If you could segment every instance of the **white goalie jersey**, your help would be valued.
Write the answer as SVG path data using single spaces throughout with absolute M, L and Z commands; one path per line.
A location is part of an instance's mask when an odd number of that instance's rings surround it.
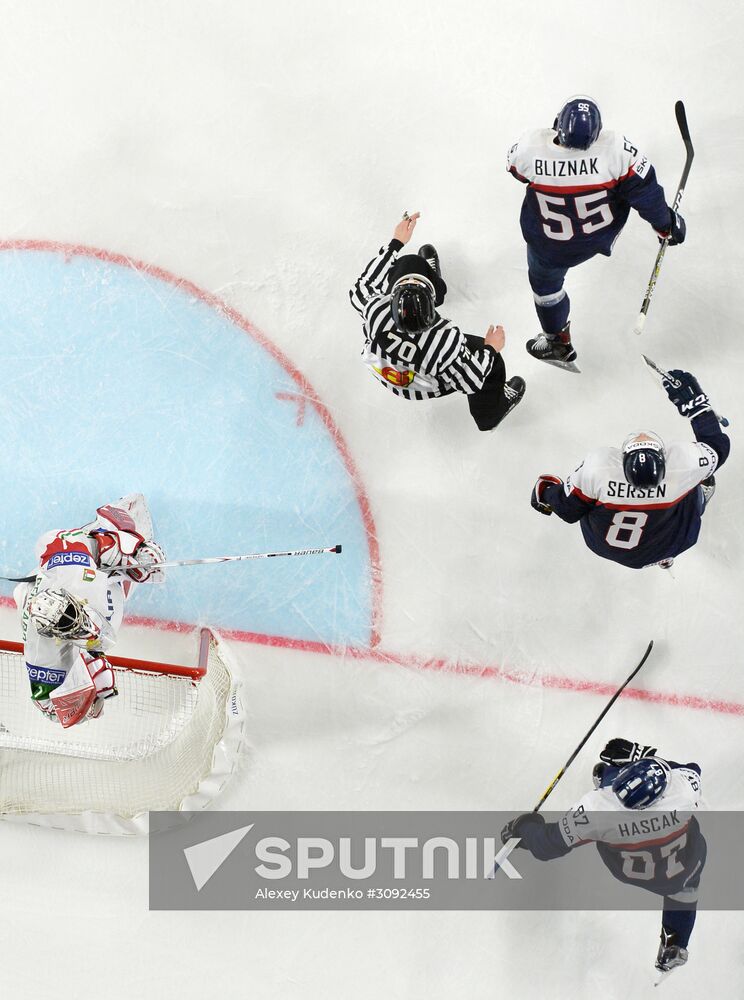
M 157 568 L 145 571 L 135 564 L 137 555 L 154 567 L 165 555 L 151 538 L 152 524 L 144 497 L 137 493 L 99 509 L 95 520 L 81 528 L 44 533 L 35 547 L 39 568 L 33 582 L 20 583 L 13 596 L 21 615 L 23 643 L 32 699 L 49 718 L 68 726 L 101 714 L 105 698 L 115 694 L 113 674 L 104 654 L 114 645 L 123 617 L 124 605 L 138 583 L 163 576 Z M 111 569 L 121 569 L 122 573 L 112 574 Z

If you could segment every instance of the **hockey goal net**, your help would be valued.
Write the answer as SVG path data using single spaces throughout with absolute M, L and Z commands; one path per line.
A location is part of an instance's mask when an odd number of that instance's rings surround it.
M 0 640 L 0 816 L 91 832 L 124 833 L 147 832 L 147 811 L 203 808 L 219 793 L 233 771 L 242 738 L 242 714 L 234 680 L 217 641 L 208 629 L 201 630 L 198 665 L 190 667 L 110 656 L 116 674 L 119 696 L 106 702 L 103 716 L 65 730 L 42 715 L 31 701 L 21 644 Z

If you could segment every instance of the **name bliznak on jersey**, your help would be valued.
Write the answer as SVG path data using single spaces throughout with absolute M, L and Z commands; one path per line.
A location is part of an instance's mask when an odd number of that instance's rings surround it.
M 534 175 L 557 177 L 586 175 L 593 174 L 598 175 L 597 158 L 593 157 L 588 159 L 576 160 L 554 160 L 534 159 Z

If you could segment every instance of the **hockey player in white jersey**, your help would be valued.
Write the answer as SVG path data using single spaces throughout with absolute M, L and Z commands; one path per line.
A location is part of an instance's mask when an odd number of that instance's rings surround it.
M 668 206 L 649 159 L 627 137 L 613 131 L 603 130 L 600 111 L 595 101 L 583 95 L 569 98 L 557 114 L 552 128 L 528 130 L 509 150 L 506 169 L 527 187 L 519 221 L 527 247 L 528 274 L 542 333 L 527 342 L 527 351 L 534 357 L 570 371 L 579 371 L 570 335 L 569 299 L 563 286 L 568 269 L 582 263 L 597 254 L 609 255 L 633 207 L 662 240 L 667 237 L 671 246 L 684 242 L 686 231 L 684 220 Z
M 695 921 L 700 879 L 708 849 L 694 813 L 700 804 L 701 770 L 697 763 L 680 764 L 657 757 L 653 747 L 618 738 L 607 743 L 593 772 L 594 788 L 556 822 L 547 823 L 538 812 L 526 813 L 509 822 L 501 832 L 502 843 L 520 837 L 518 847 L 528 850 L 541 861 L 556 859 L 587 843 L 594 843 L 604 864 L 618 881 L 641 888 L 663 897 L 661 940 L 655 967 L 665 973 L 687 962 L 689 940 Z
M 592 451 L 565 481 L 553 475 L 541 475 L 533 489 L 531 503 L 541 514 L 555 514 L 568 523 L 579 522 L 587 546 L 598 555 L 635 569 L 658 565 L 668 568 L 675 557 L 696 544 L 700 532 L 702 515 L 715 487 L 714 472 L 723 465 L 729 455 L 730 443 L 696 378 L 687 372 L 676 370 L 669 373 L 676 382 L 665 380 L 663 385 L 680 414 L 690 419 L 696 442 L 674 442 L 667 446 L 653 431 L 629 434 L 621 448 L 607 447 Z
M 143 495 L 133 494 L 97 509 L 95 520 L 78 529 L 46 532 L 39 540 L 35 551 L 40 565 L 34 579 L 20 584 L 13 594 L 21 615 L 25 659 L 34 703 L 47 717 L 66 728 L 102 714 L 105 700 L 116 694 L 113 672 L 106 655 L 116 640 L 127 598 L 138 583 L 162 580 L 164 574 L 156 565 L 166 559 L 163 550 L 152 538 L 152 521 Z M 123 569 L 123 573 L 108 575 L 112 569 Z

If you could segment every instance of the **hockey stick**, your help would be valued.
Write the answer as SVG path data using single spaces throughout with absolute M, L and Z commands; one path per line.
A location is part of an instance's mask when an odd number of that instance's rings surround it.
M 547 788 L 538 802 L 533 809 L 532 813 L 538 813 L 547 799 L 597 728 L 621 694 L 632 680 L 639 672 L 647 660 L 654 646 L 654 641 L 651 639 L 640 662 L 613 695 L 591 727 Z M 497 862 L 488 878 L 494 879 L 499 866 Z
M 692 144 L 683 101 L 677 101 L 675 105 L 675 115 L 686 150 L 686 158 L 681 178 L 672 207 L 675 212 L 678 210 L 690 171 L 694 155 L 694 150 Z M 635 334 L 640 335 L 643 330 L 651 300 L 660 272 L 669 239 L 663 239 L 659 249 L 639 315 L 633 328 Z
M 306 556 L 330 553 L 339 554 L 342 550 L 342 546 L 338 544 L 331 547 L 239 555 L 202 558 L 183 560 L 168 561 L 158 564 L 147 563 L 135 564 L 125 567 L 116 567 L 108 572 L 113 573 L 125 573 L 131 569 L 141 568 L 150 570 L 172 568 L 182 566 L 212 564 L 279 557 Z
M 338 544 L 331 547 L 239 555 L 168 561 L 161 563 L 133 563 L 127 566 L 115 567 L 107 571 L 109 575 L 124 574 L 133 569 L 147 569 L 151 571 L 182 566 L 211 564 L 278 557 L 299 556 L 306 556 L 330 553 L 338 554 L 342 552 L 342 545 Z M 36 574 L 30 576 L 19 578 L 0 577 L 11 582 L 31 582 L 36 579 Z
M 679 380 L 674 378 L 666 371 L 661 368 L 646 355 L 642 354 L 643 359 L 648 366 L 650 368 L 665 380 L 669 381 L 674 388 L 678 388 L 681 384 Z M 718 414 L 714 410 L 713 413 L 723 427 L 729 427 L 729 422 L 727 418 Z

